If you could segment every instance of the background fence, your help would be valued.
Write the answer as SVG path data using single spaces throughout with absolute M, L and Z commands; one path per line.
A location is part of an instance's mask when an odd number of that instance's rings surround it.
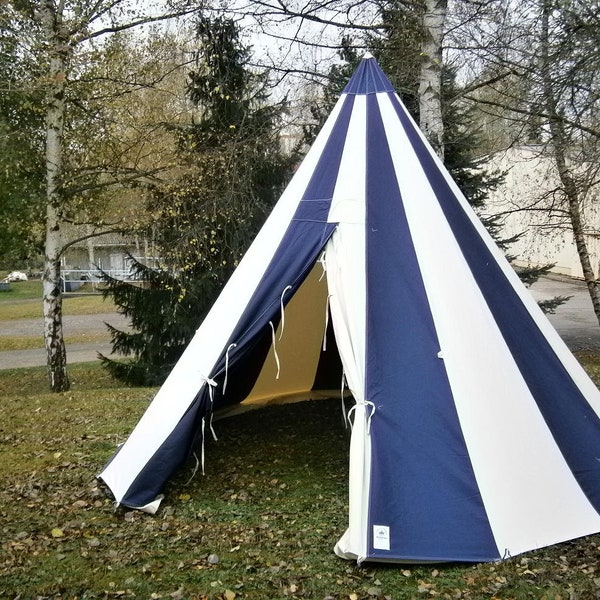
M 66 294 L 71 293 L 99 293 L 98 287 L 102 284 L 102 278 L 101 274 L 104 273 L 115 279 L 125 281 L 138 282 L 142 281 L 129 269 L 107 269 L 102 271 L 91 269 L 61 269 L 61 291 Z

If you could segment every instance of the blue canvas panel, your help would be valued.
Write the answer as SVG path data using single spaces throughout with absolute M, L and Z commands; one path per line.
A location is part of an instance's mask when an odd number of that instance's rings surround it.
M 574 476 L 594 508 L 600 512 L 600 420 L 569 374 L 526 308 L 482 238 L 465 212 L 402 106 L 394 99 L 395 108 L 421 164 L 429 179 L 455 237 L 459 241 L 461 250 L 518 367 L 539 409 Z
M 393 559 L 482 561 L 499 558 L 462 434 L 443 360 L 437 357 L 440 348 L 405 213 L 376 97 L 367 97 L 367 223 L 366 227 L 367 261 L 367 330 L 366 399 L 377 406 L 371 424 L 372 465 L 369 510 L 369 558 Z M 390 550 L 378 550 L 373 547 L 373 526 L 389 527 Z
M 121 501 L 125 506 L 140 507 L 153 502 L 162 491 L 166 482 L 181 464 L 187 460 L 193 451 L 194 443 L 201 429 L 201 419 L 206 412 L 204 396 L 198 396 L 179 422 L 175 430 L 163 443 L 134 480 Z

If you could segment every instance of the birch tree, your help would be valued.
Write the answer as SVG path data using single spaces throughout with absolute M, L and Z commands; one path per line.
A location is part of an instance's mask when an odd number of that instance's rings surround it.
M 64 7 L 62 3 L 56 6 L 52 0 L 45 0 L 39 4 L 37 16 L 47 43 L 49 60 L 47 94 L 46 99 L 46 225 L 43 288 L 44 337 L 46 348 L 51 390 L 58 392 L 68 390 L 70 386 L 67 373 L 66 352 L 62 324 L 62 296 L 60 288 L 60 259 L 62 248 L 62 229 L 60 180 L 62 176 L 64 131 L 66 78 L 72 51 L 67 26 L 63 21 Z
M 577 156 L 584 158 L 584 164 L 589 163 L 589 156 L 585 157 L 584 148 L 592 142 L 597 146 L 600 130 L 594 129 L 598 124 L 595 106 L 600 89 L 600 73 L 595 72 L 600 66 L 600 61 L 595 64 L 580 53 L 583 40 L 576 42 L 571 37 L 576 34 L 566 21 L 564 12 L 576 7 L 576 3 L 563 5 L 551 0 L 541 0 L 540 49 L 540 76 L 542 105 L 545 110 L 553 158 L 562 187 L 562 191 L 584 277 L 596 316 L 600 325 L 600 289 L 591 261 L 586 241 L 584 216 L 582 210 L 583 201 L 590 187 L 589 177 L 584 173 L 584 182 L 577 174 Z M 572 69 L 583 57 L 586 71 L 578 72 Z M 598 169 L 591 163 L 588 168 L 594 172 Z M 600 158 L 600 154 L 595 154 L 596 163 Z M 553 19 L 555 30 L 551 31 Z
M 92 3 L 81 0 L 26 0 L 18 2 L 8 2 L 2 9 L 10 13 L 9 22 L 25 24 L 24 28 L 36 33 L 29 50 L 35 54 L 46 70 L 45 76 L 35 83 L 45 88 L 45 127 L 46 215 L 43 293 L 44 332 L 50 387 L 52 391 L 58 392 L 70 389 L 62 324 L 62 297 L 60 285 L 60 263 L 64 245 L 65 203 L 65 154 L 70 149 L 65 137 L 65 123 L 68 116 L 69 90 L 78 77 L 76 62 L 92 43 L 112 34 L 156 22 L 188 15 L 199 10 L 199 6 L 185 2 L 180 5 L 169 3 L 164 6 L 152 6 L 125 0 L 102 0 Z
M 423 16 L 423 40 L 421 54 L 422 58 L 419 88 L 420 127 L 440 158 L 444 160 L 444 135 L 442 115 L 441 93 L 442 81 L 442 45 L 447 8 L 447 0 L 425 0 L 425 10 Z
M 598 193 L 600 161 L 600 122 L 597 105 L 600 94 L 600 56 L 598 52 L 600 41 L 600 7 L 597 1 L 579 0 L 528 0 L 517 4 L 499 0 L 494 3 L 495 11 L 490 13 L 497 21 L 488 20 L 483 27 L 463 32 L 472 34 L 471 41 L 463 46 L 463 56 L 481 69 L 472 81 L 470 98 L 479 104 L 486 116 L 511 133 L 510 144 L 535 144 L 540 154 L 553 164 L 557 179 L 556 188 L 549 193 L 541 189 L 533 210 L 546 216 L 546 229 L 570 229 L 595 313 L 600 323 L 600 298 L 598 285 L 587 242 L 589 232 L 598 234 L 598 228 L 587 219 L 586 208 Z M 520 206 L 521 211 L 531 210 L 529 206 Z

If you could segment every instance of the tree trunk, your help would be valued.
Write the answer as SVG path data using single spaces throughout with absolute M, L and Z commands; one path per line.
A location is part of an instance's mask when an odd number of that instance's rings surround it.
M 564 123 L 559 114 L 558 101 L 553 82 L 551 70 L 549 20 L 552 9 L 552 2 L 548 0 L 543 0 L 542 9 L 541 34 L 543 91 L 546 110 L 549 116 L 549 127 L 554 159 L 565 196 L 575 242 L 583 273 L 597 319 L 600 325 L 600 294 L 586 243 L 581 211 L 580 192 L 568 164 L 567 157 L 569 142 Z
M 425 0 L 425 11 L 423 19 L 424 34 L 422 48 L 422 58 L 419 89 L 420 115 L 420 127 L 438 155 L 443 161 L 444 157 L 443 128 L 441 98 L 442 52 L 442 43 L 447 7 L 447 0 Z
M 62 318 L 62 292 L 60 286 L 60 276 L 62 244 L 62 217 L 61 213 L 62 201 L 61 185 L 63 148 L 63 132 L 65 104 L 66 71 L 69 49 L 62 33 L 62 3 L 56 9 L 52 0 L 45 0 L 40 7 L 40 19 L 49 43 L 50 59 L 48 90 L 46 101 L 46 160 L 47 194 L 45 256 L 45 267 L 43 277 L 43 293 L 44 335 L 50 384 L 51 391 L 58 392 L 69 390 L 70 385 L 67 373 L 66 352 L 63 335 Z

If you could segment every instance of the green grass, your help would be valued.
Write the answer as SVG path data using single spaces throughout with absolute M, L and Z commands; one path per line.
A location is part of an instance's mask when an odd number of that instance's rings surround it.
M 41 332 L 39 336 L 0 336 L 0 352 L 5 351 L 12 351 L 44 348 L 44 341 Z M 67 346 L 75 344 L 97 343 L 110 342 L 110 334 L 107 329 L 106 332 L 89 333 L 65 337 L 65 342 Z
M 0 328 L 2 321 L 6 321 L 22 319 L 40 319 L 40 335 L 32 336 L 0 336 L 0 351 L 26 350 L 45 347 L 42 335 L 42 314 L 41 283 L 29 281 L 15 284 L 28 286 L 33 283 L 37 284 L 39 293 L 35 299 L 19 297 L 7 299 L 0 294 Z M 84 315 L 115 312 L 115 304 L 109 299 L 105 300 L 99 295 L 87 295 L 83 296 L 69 296 L 63 297 L 63 315 Z M 107 331 L 72 335 L 66 336 L 65 341 L 68 344 L 93 343 L 109 341 L 111 336 Z
M 41 283 L 38 279 L 25 282 L 18 282 L 11 284 L 11 292 L 0 293 L 0 322 L 21 319 L 40 319 L 40 329 L 42 314 Z M 81 296 L 63 296 L 63 315 L 83 315 L 114 312 L 115 308 L 114 303 L 109 299 L 105 300 L 99 295 L 85 295 Z M 0 351 L 24 350 L 44 347 L 44 343 L 41 328 L 38 336 L 0 336 Z M 64 341 L 68 344 L 95 343 L 111 340 L 108 331 L 98 333 L 90 333 L 67 336 Z
M 339 400 L 277 406 L 215 422 L 219 441 L 206 444 L 206 473 L 190 479 L 195 463 L 190 461 L 168 486 L 159 514 L 152 516 L 115 507 L 94 477 L 137 421 L 155 390 L 124 387 L 110 378 L 96 363 L 71 366 L 72 391 L 61 394 L 48 394 L 45 368 L 0 371 L 0 598 L 160 598 L 171 599 L 230 598 L 403 599 L 422 598 L 583 600 L 600 597 L 600 536 L 593 536 L 494 564 L 414 566 L 357 565 L 335 558 L 331 549 L 347 525 L 348 436 L 341 423 Z M 593 372 L 600 373 L 600 359 L 585 355 L 582 362 Z M 208 558 L 210 554 L 219 556 L 215 565 Z
M 31 281 L 11 283 L 11 292 L 0 292 L 0 321 L 5 320 L 38 318 L 42 316 L 42 289 L 40 280 L 29 280 Z M 63 312 L 67 315 L 83 315 L 114 311 L 114 305 L 110 299 L 105 300 L 98 294 L 77 296 L 63 296 Z
M 27 281 L 11 282 L 9 291 L 4 291 L 0 292 L 0 307 L 3 302 L 9 301 L 24 300 L 38 298 L 42 298 L 42 284 L 40 279 L 31 279 Z
M 600 386 L 600 355 L 587 352 L 574 352 L 575 355 L 579 361 L 584 367 L 587 373 L 597 385 Z
M 10 291 L 4 291 L 0 292 L 0 306 L 5 302 L 11 302 L 27 300 L 41 300 L 42 296 L 42 281 L 39 279 L 31 279 L 27 281 L 10 282 Z M 97 295 L 98 286 L 92 288 L 92 284 L 86 283 L 72 296 L 67 293 L 66 299 L 72 299 L 76 297 L 76 294 L 84 294 Z

